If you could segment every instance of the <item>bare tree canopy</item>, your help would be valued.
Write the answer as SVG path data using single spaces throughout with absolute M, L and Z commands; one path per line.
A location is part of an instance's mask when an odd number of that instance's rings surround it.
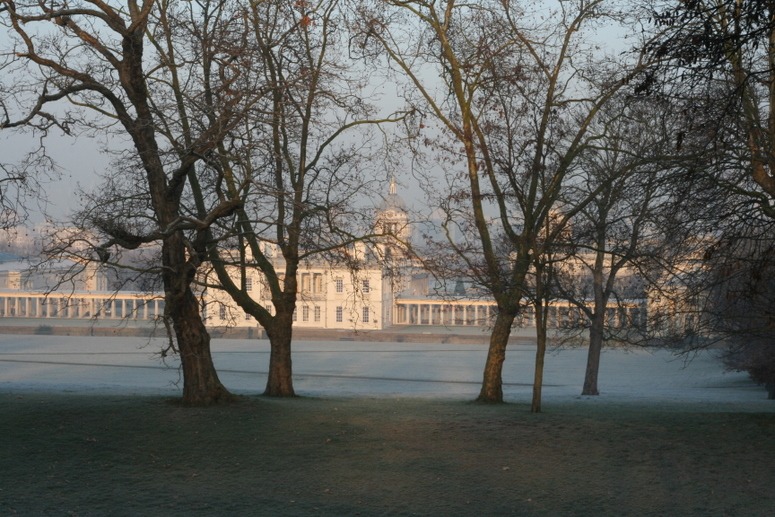
M 196 212 L 206 213 L 206 201 L 213 199 L 234 199 L 240 204 L 232 218 L 223 218 L 210 229 L 208 252 L 217 280 L 211 287 L 224 289 L 244 312 L 254 317 L 266 331 L 271 344 L 269 371 L 265 394 L 272 396 L 293 396 L 291 348 L 293 319 L 300 293 L 298 278 L 300 264 L 326 260 L 328 264 L 351 264 L 346 247 L 372 233 L 372 212 L 366 209 L 369 198 L 374 198 L 376 170 L 382 143 L 372 127 L 402 120 L 404 113 L 380 115 L 367 97 L 371 71 L 347 56 L 348 22 L 345 2 L 326 0 L 318 3 L 271 1 L 253 3 L 244 15 L 250 31 L 252 69 L 244 72 L 256 75 L 255 81 L 264 85 L 266 94 L 251 107 L 246 125 L 232 129 L 218 149 L 218 159 L 213 164 L 217 174 L 207 182 L 199 177 L 193 190 Z M 261 289 L 247 278 L 256 272 Z M 272 303 L 264 305 L 257 295 L 268 296 Z
M 41 130 L 54 125 L 65 132 L 106 132 L 114 137 L 121 159 L 117 164 L 117 175 L 129 174 L 133 182 L 112 182 L 113 187 L 95 198 L 96 204 L 85 208 L 82 219 L 106 239 L 93 250 L 100 260 L 109 261 L 112 247 L 132 249 L 150 243 L 161 243 L 158 271 L 165 290 L 166 318 L 171 324 L 181 358 L 184 379 L 183 400 L 191 404 L 210 404 L 231 398 L 218 379 L 210 355 L 209 340 L 191 284 L 206 253 L 205 240 L 208 228 L 219 218 L 228 216 L 242 203 L 238 200 L 218 200 L 196 219 L 181 209 L 185 192 L 230 129 L 241 123 L 245 110 L 256 94 L 243 81 L 242 68 L 251 64 L 238 61 L 245 46 L 247 27 L 232 5 L 224 2 L 180 3 L 164 1 L 129 1 L 122 7 L 86 0 L 78 2 L 1 2 L 0 19 L 13 38 L 9 41 L 16 58 L 8 70 L 14 80 L 13 101 L 17 111 L 5 110 L 3 128 L 35 127 Z
M 669 96 L 682 102 L 687 124 L 681 138 L 699 134 L 712 135 L 708 141 L 709 151 L 726 154 L 725 167 L 715 168 L 716 180 L 739 193 L 744 193 L 772 218 L 775 192 L 775 69 L 775 4 L 768 1 L 759 2 L 731 0 L 711 1 L 698 0 L 686 2 L 655 2 L 651 4 L 653 25 L 661 34 L 648 48 L 659 64 L 649 74 L 641 89 L 642 93 Z
M 602 2 L 563 2 L 552 8 L 550 17 L 530 16 L 529 7 L 518 2 L 479 2 L 472 4 L 450 0 L 442 2 L 393 2 L 365 3 L 361 11 L 361 33 L 357 41 L 360 53 L 386 56 L 398 77 L 406 78 L 407 101 L 424 117 L 417 131 L 445 170 L 447 184 L 430 201 L 441 208 L 444 227 L 455 258 L 444 258 L 447 264 L 458 263 L 460 274 L 471 277 L 495 299 L 499 311 L 493 327 L 479 400 L 491 402 L 502 402 L 502 368 L 512 323 L 521 309 L 520 301 L 527 292 L 526 277 L 543 245 L 561 233 L 568 220 L 595 196 L 596 191 L 573 207 L 564 207 L 563 215 L 548 235 L 542 234 L 552 213 L 556 211 L 560 192 L 575 177 L 574 159 L 590 144 L 589 126 L 602 106 L 621 88 L 629 83 L 641 66 L 637 55 L 623 63 L 595 53 L 595 45 L 581 36 L 587 28 L 616 18 Z

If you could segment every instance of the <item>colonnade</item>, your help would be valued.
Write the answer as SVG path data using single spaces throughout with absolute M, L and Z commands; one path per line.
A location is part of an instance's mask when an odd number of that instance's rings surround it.
M 399 300 L 395 300 L 393 322 L 397 325 L 423 325 L 446 326 L 486 326 L 493 320 L 497 312 L 497 307 L 492 302 L 474 302 L 470 301 L 460 302 L 437 301 L 431 300 Z
M 131 319 L 150 320 L 163 314 L 165 301 L 161 298 L 139 293 L 119 293 L 114 296 L 107 296 L 103 293 L 76 293 L 70 296 L 17 292 L 0 293 L 0 317 L 18 318 L 101 319 L 115 320 L 127 318 Z M 459 326 L 490 326 L 497 315 L 497 306 L 491 302 L 466 300 L 450 301 L 419 299 L 396 299 L 393 308 L 393 325 Z M 646 308 L 638 303 L 610 306 L 606 312 L 606 324 L 612 328 L 640 327 L 646 324 Z M 572 327 L 584 322 L 585 318 L 578 308 L 561 302 L 548 306 L 547 323 L 549 328 Z M 532 307 L 526 307 L 513 324 L 520 327 L 535 327 L 535 315 Z
M 136 293 L 121 293 L 115 296 L 108 296 L 104 294 L 78 293 L 68 296 L 16 292 L 18 293 L 0 293 L 0 317 L 21 318 L 91 319 L 95 318 L 106 319 L 121 319 L 126 318 L 150 320 L 163 314 L 164 308 L 164 300 L 158 297 Z
M 464 300 L 447 301 L 420 299 L 397 299 L 393 307 L 394 313 L 393 321 L 395 325 L 466 326 L 490 326 L 497 315 L 497 306 L 491 302 Z M 646 324 L 647 310 L 641 303 L 633 302 L 626 304 L 612 306 L 606 309 L 606 324 L 612 328 L 640 327 Z M 556 302 L 547 307 L 547 327 L 552 328 L 561 328 L 577 326 L 586 320 L 580 309 L 565 302 Z M 514 326 L 523 327 L 535 327 L 536 323 L 533 307 L 528 305 L 515 320 Z

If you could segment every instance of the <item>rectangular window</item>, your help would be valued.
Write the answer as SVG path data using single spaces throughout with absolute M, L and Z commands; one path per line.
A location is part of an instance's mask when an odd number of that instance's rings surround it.
M 337 306 L 336 309 L 335 313 L 336 317 L 336 322 L 341 323 L 343 320 L 343 309 L 341 306 Z
M 323 275 L 318 273 L 317 273 L 313 275 L 313 284 L 312 288 L 314 293 L 318 294 L 323 292 Z
M 370 287 L 370 283 L 368 279 L 364 279 L 363 281 L 362 279 L 362 292 L 365 293 L 369 293 Z
M 245 291 L 248 292 L 252 291 L 253 287 L 253 281 L 252 277 L 246 277 L 245 280 Z
M 337 293 L 342 293 L 343 291 L 343 279 L 341 278 L 336 278 L 335 281 L 335 289 Z
M 221 304 L 219 307 L 219 315 L 221 320 L 225 320 L 227 312 L 226 311 L 226 306 Z
M 316 322 L 320 322 L 321 318 L 321 310 L 320 306 L 315 306 L 314 309 L 314 321 Z
M 309 321 L 309 307 L 305 305 L 302 309 L 302 321 L 306 322 Z
M 297 321 L 297 314 L 294 307 L 294 311 L 292 315 L 292 321 L 295 322 Z
M 248 321 L 251 319 L 251 315 L 250 314 L 246 312 L 245 315 L 245 320 Z
M 370 313 L 369 312 L 369 307 L 363 307 L 362 316 L 362 321 L 365 323 L 369 322 Z
M 302 280 L 301 285 L 303 294 L 304 293 L 309 293 L 310 291 L 310 274 L 306 273 L 302 274 Z

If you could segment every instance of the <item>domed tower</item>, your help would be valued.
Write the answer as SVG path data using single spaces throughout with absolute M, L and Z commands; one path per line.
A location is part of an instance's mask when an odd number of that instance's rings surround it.
M 374 229 L 376 233 L 386 235 L 381 240 L 379 247 L 384 257 L 388 259 L 393 259 L 406 257 L 406 245 L 410 243 L 412 235 L 412 231 L 406 206 L 403 200 L 397 193 L 395 177 L 391 177 L 389 192 L 377 211 Z

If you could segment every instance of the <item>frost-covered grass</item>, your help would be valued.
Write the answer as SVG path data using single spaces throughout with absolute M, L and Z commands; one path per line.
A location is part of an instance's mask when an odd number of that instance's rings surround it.
M 301 342 L 294 343 L 294 373 L 296 390 L 300 395 L 320 397 L 362 396 L 440 398 L 467 401 L 478 395 L 486 352 L 485 345 L 418 344 L 365 342 Z M 158 356 L 163 341 L 138 338 L 120 338 L 41 336 L 0 336 L 0 390 L 33 390 L 125 394 L 130 393 L 174 396 L 180 392 L 177 364 L 174 360 L 161 361 Z M 600 397 L 585 402 L 589 404 L 627 403 L 664 405 L 688 403 L 704 406 L 708 409 L 766 411 L 775 410 L 775 403 L 766 400 L 766 391 L 751 382 L 745 373 L 726 373 L 712 351 L 692 357 L 690 361 L 665 350 L 650 351 L 613 349 L 604 352 L 600 372 Z M 269 349 L 267 340 L 213 340 L 212 349 L 221 379 L 230 390 L 242 394 L 259 394 L 264 390 Z M 545 407 L 577 400 L 583 383 L 586 349 L 570 349 L 551 354 L 547 357 L 544 386 Z M 512 403 L 530 400 L 533 376 L 534 348 L 530 346 L 510 346 L 504 368 L 505 398 Z
M 0 514 L 41 515 L 734 515 L 771 515 L 775 504 L 775 404 L 743 375 L 726 373 L 709 353 L 687 364 L 666 352 L 610 351 L 603 356 L 600 397 L 579 397 L 584 367 L 584 350 L 567 350 L 548 357 L 543 414 L 529 413 L 532 347 L 510 348 L 505 370 L 507 405 L 474 405 L 486 349 L 475 346 L 321 342 L 297 343 L 294 363 L 299 399 L 271 400 L 257 395 L 263 390 L 268 347 L 265 341 L 216 341 L 213 347 L 223 382 L 244 397 L 234 406 L 199 409 L 178 407 L 177 369 L 163 367 L 153 355 L 159 344 L 136 339 L 0 336 Z

